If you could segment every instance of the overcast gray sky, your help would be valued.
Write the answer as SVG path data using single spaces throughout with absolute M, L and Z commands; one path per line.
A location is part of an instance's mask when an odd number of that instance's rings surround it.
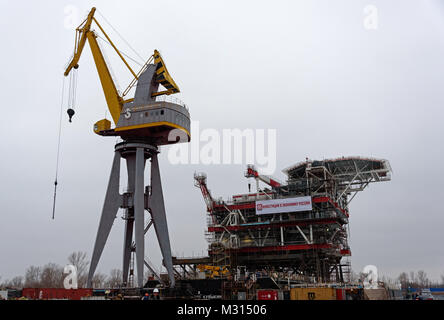
M 352 266 L 358 272 L 367 264 L 377 265 L 380 273 L 392 276 L 422 269 L 435 279 L 444 273 L 443 214 L 439 201 L 444 198 L 443 174 L 444 34 L 444 3 L 438 0 L 392 1 L 135 1 L 10 1 L 0 0 L 0 19 L 2 39 L 0 83 L 4 99 L 0 128 L 1 168 L 0 276 L 4 279 L 23 274 L 28 266 L 55 262 L 63 265 L 72 251 L 82 250 L 91 255 L 112 160 L 115 138 L 103 138 L 92 133 L 92 124 L 105 116 L 106 105 L 90 51 L 86 48 L 80 63 L 76 114 L 72 125 L 64 117 L 56 220 L 51 220 L 52 199 L 63 69 L 73 50 L 74 29 L 68 29 L 66 8 L 72 5 L 79 10 L 79 21 L 94 5 L 142 56 L 147 57 L 157 48 L 161 51 L 170 72 L 181 89 L 180 97 L 190 108 L 192 119 L 199 121 L 201 128 L 277 129 L 277 178 L 285 179 L 280 170 L 305 158 L 320 159 L 351 155 L 367 156 L 389 159 L 394 172 L 392 181 L 372 185 L 353 200 L 350 206 Z M 165 146 L 160 161 L 172 249 L 179 256 L 201 255 L 205 250 L 205 206 L 199 190 L 193 186 L 193 172 L 208 172 L 208 183 L 213 195 L 227 197 L 247 190 L 247 180 L 242 176 L 246 165 L 170 165 Z M 105 272 L 121 267 L 123 232 L 123 220 L 117 219 L 97 270 Z M 374 5 L 378 11 L 378 29 L 366 30 L 364 7 Z M 130 79 L 129 74 L 119 66 L 108 47 L 114 73 L 123 89 Z M 148 252 L 156 266 L 160 266 L 159 251 L 152 235 L 147 240 Z M 132 52 L 104 21 L 105 28 L 124 52 Z

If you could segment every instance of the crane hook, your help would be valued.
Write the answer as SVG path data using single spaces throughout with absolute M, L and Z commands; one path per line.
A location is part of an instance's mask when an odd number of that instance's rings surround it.
M 73 115 L 74 117 L 75 112 L 72 108 L 69 108 L 67 111 L 67 113 L 69 117 L 69 121 L 71 124 L 72 120 Z

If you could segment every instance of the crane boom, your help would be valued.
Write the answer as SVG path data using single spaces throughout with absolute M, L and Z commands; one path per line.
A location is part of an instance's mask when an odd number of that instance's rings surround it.
M 195 186 L 198 187 L 201 191 L 205 202 L 207 206 L 207 210 L 211 215 L 213 211 L 214 201 L 209 190 L 208 190 L 206 182 L 206 174 L 204 173 L 196 173 L 194 174 Z
M 123 100 L 120 96 L 118 92 L 115 84 L 113 80 L 110 72 L 107 66 L 104 58 L 96 39 L 96 35 L 92 32 L 88 32 L 87 36 L 99 76 L 102 86 L 106 101 L 111 115 L 115 124 L 118 122 L 123 105 Z
M 274 188 L 275 187 L 279 187 L 283 184 L 273 178 L 259 173 L 254 165 L 247 165 L 247 170 L 245 174 L 245 177 L 250 178 L 254 178 L 261 181 Z
M 85 46 L 87 39 L 90 46 L 94 60 L 109 110 L 115 124 L 118 122 L 123 105 L 123 100 L 120 96 L 99 46 L 97 40 L 97 35 L 91 29 L 92 23 L 93 21 L 97 22 L 94 18 L 94 14 L 97 8 L 92 8 L 87 18 L 76 30 L 76 38 L 75 51 L 72 60 L 65 71 L 64 75 L 68 76 L 72 69 L 78 67 L 79 60 Z M 98 27 L 104 32 L 100 26 Z
M 89 14 L 87 18 L 76 30 L 76 40 L 73 58 L 64 72 L 64 76 L 68 76 L 71 70 L 78 67 L 78 62 L 83 51 L 83 49 L 86 43 L 87 38 L 87 34 L 90 30 L 96 8 L 94 6 Z M 83 28 L 81 26 L 84 24 Z

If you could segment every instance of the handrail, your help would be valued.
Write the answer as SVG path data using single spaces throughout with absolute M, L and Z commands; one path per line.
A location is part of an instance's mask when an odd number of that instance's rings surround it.
M 161 102 L 168 102 L 179 105 L 183 107 L 188 111 L 189 111 L 189 109 L 184 102 L 176 97 L 167 95 L 156 96 L 156 101 Z

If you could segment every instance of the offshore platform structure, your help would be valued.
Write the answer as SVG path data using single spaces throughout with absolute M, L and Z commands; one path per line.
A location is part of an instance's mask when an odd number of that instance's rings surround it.
M 66 76 L 78 69 L 78 63 L 87 40 L 88 41 L 99 76 L 109 111 L 116 127 L 112 128 L 111 120 L 103 119 L 94 124 L 94 132 L 100 136 L 119 136 L 123 141 L 116 144 L 113 162 L 91 261 L 88 278 L 88 286 L 91 287 L 92 279 L 119 208 L 124 209 L 125 227 L 123 253 L 123 285 L 128 286 L 134 279 L 134 271 L 132 266 L 136 264 L 137 274 L 137 286 L 142 287 L 144 279 L 144 266 L 150 266 L 145 257 L 144 239 L 149 227 L 154 227 L 163 258 L 163 263 L 167 270 L 171 287 L 175 285 L 170 244 L 158 160 L 159 146 L 190 141 L 190 115 L 186 106 L 177 99 L 169 101 L 164 97 L 179 92 L 179 88 L 171 77 L 159 52 L 155 50 L 153 54 L 143 66 L 138 73 L 134 72 L 98 22 L 94 16 L 96 9 L 92 8 L 86 19 L 76 30 L 74 54 L 64 74 Z M 121 94 L 117 89 L 97 40 L 99 34 L 91 28 L 94 22 L 134 77 L 126 90 Z M 120 163 L 122 158 L 126 160 L 128 176 L 127 189 L 123 194 L 119 194 L 120 174 Z M 151 180 L 149 186 L 145 186 L 144 174 L 146 160 L 151 160 Z M 125 97 L 135 86 L 135 96 L 126 100 Z M 150 213 L 150 220 L 145 219 L 145 209 Z M 74 114 L 74 110 L 70 108 L 68 112 L 70 119 Z M 160 84 L 164 88 L 160 91 Z
M 232 196 L 229 201 L 213 198 L 207 186 L 207 178 L 205 174 L 195 174 L 195 185 L 201 189 L 207 207 L 208 219 L 207 241 L 209 242 L 208 257 L 196 261 L 230 269 L 232 276 L 242 270 L 255 274 L 281 274 L 285 284 L 291 279 L 298 283 L 343 283 L 348 281 L 347 276 L 349 264 L 348 258 L 351 254 L 348 240 L 349 204 L 358 192 L 362 191 L 371 183 L 391 180 L 391 167 L 387 160 L 353 157 L 317 161 L 307 160 L 290 167 L 283 171 L 287 176 L 287 182 L 283 184 L 272 178 L 260 174 L 253 165 L 248 166 L 245 176 L 257 180 L 257 192 Z M 190 265 L 195 262 L 173 259 L 178 265 L 186 263 Z M 268 185 L 265 189 L 259 189 L 259 181 Z

